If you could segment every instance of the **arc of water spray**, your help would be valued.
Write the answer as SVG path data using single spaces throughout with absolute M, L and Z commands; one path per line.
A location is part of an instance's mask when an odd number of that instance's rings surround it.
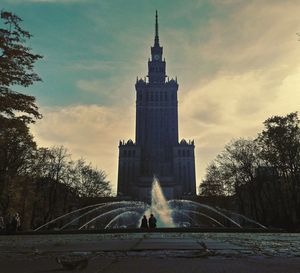
M 174 209 L 173 214 L 174 212 L 182 215 L 183 215 L 191 220 L 198 225 L 198 223 L 191 217 L 186 213 L 177 209 Z
M 242 228 L 242 226 L 232 219 L 224 214 L 215 209 L 214 208 L 204 204 L 197 203 L 193 201 L 187 200 L 180 200 L 183 204 L 185 204 L 184 203 L 193 205 L 197 207 L 207 208 L 208 209 L 216 213 L 225 218 L 235 225 L 240 228 Z M 169 203 L 174 203 L 178 201 L 178 200 L 170 200 Z
M 192 210 L 182 210 L 188 212 L 188 213 L 192 213 L 200 215 L 214 222 L 222 227 L 226 227 L 224 225 L 212 217 L 211 217 L 208 215 L 204 213 L 199 212 Z
M 119 204 L 123 205 L 123 204 L 125 205 L 129 203 L 128 201 L 122 201 L 118 202 L 114 202 L 108 203 L 103 206 L 98 207 L 87 212 L 83 214 L 78 217 L 67 223 L 58 230 L 62 230 L 71 224 L 87 215 L 89 215 L 89 214 L 94 212 L 100 209 L 105 209 L 110 206 L 117 205 L 121 205 Z
M 241 214 L 234 212 L 229 211 L 225 209 L 219 208 L 217 208 L 221 211 L 223 211 L 229 213 L 233 215 L 235 215 L 242 218 L 247 221 L 251 223 L 255 224 L 260 227 L 267 230 L 268 228 L 265 226 L 256 221 L 249 218 Z
M 71 224 L 87 215 L 88 215 L 100 209 L 104 209 L 102 208 L 106 207 L 106 205 L 104 206 L 98 207 L 87 212 L 83 214 L 78 217 L 67 223 L 58 230 L 63 230 L 63 229 Z
M 48 225 L 66 217 L 73 214 L 89 208 L 98 207 L 105 207 L 117 204 L 128 203 L 130 202 L 128 201 L 121 201 L 117 202 L 101 203 L 99 203 L 92 205 L 86 206 L 84 207 L 71 212 L 67 213 L 52 220 L 35 229 L 34 231 L 37 231 Z M 138 203 L 142 203 L 140 202 L 135 202 Z
M 103 203 L 99 203 L 99 204 L 92 205 L 84 207 L 68 213 L 54 219 L 50 221 L 35 229 L 34 231 L 37 231 L 48 225 L 57 221 L 69 215 L 71 215 L 77 212 L 79 212 L 85 209 L 94 207 L 104 205 Z
M 111 211 L 107 212 L 96 217 L 95 217 L 89 221 L 87 222 L 78 229 L 80 230 L 91 223 L 97 220 L 102 218 L 103 217 L 111 214 L 116 212 L 130 209 L 140 209 L 142 208 L 134 207 L 124 207 L 126 208 L 121 208 L 115 209 Z
M 104 229 L 106 229 L 110 227 L 110 226 L 113 222 L 118 220 L 120 218 L 125 216 L 123 215 L 130 214 L 134 214 L 138 216 L 140 216 L 141 213 L 140 213 L 133 211 L 126 211 L 128 212 L 124 212 L 119 215 L 115 217 L 106 225 Z

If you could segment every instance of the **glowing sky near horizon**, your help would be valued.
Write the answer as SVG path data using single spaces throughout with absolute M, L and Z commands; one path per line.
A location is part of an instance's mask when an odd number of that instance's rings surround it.
M 39 146 L 65 145 L 76 158 L 83 157 L 97 167 L 106 170 L 115 191 L 116 185 L 118 154 L 118 140 L 134 138 L 135 116 L 135 94 L 134 85 L 137 76 L 144 77 L 147 73 L 147 62 L 153 40 L 155 8 L 159 13 L 160 40 L 167 63 L 167 74 L 171 77 L 178 76 L 179 88 L 179 124 L 180 138 L 194 139 L 196 146 L 196 173 L 198 186 L 205 173 L 205 168 L 232 138 L 253 137 L 262 129 L 262 121 L 273 115 L 281 115 L 300 110 L 300 43 L 296 34 L 300 29 L 300 5 L 298 0 L 188 0 L 151 0 L 147 1 L 133 0 L 2 0 L 1 9 L 12 11 L 24 19 L 23 26 L 34 35 L 29 44 L 35 53 L 43 54 L 45 58 L 37 63 L 36 70 L 44 80 L 24 91 L 35 95 L 44 118 L 31 128 Z

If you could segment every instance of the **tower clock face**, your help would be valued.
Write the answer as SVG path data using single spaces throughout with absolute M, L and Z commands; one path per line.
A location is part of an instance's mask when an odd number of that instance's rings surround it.
M 157 60 L 161 59 L 160 58 L 160 56 L 158 55 L 154 55 L 154 59 Z

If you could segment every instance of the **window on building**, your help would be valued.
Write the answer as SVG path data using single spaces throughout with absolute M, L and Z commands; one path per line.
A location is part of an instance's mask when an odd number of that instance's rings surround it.
M 122 167 L 122 175 L 121 173 L 122 179 L 124 179 L 126 171 L 126 168 L 125 163 Z
M 179 162 L 178 166 L 179 174 L 179 179 L 183 178 L 182 177 L 181 163 Z
M 191 171 L 191 166 L 189 162 L 188 165 L 188 180 L 190 185 L 191 181 L 191 173 L 192 169 Z

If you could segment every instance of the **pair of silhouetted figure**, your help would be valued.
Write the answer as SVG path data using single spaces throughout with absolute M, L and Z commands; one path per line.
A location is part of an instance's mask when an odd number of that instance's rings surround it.
M 152 213 L 149 218 L 149 220 L 146 219 L 148 218 L 144 215 L 141 223 L 141 227 L 142 229 L 146 229 L 150 228 L 151 229 L 156 228 L 156 224 L 157 220 L 156 219 L 153 215 Z

